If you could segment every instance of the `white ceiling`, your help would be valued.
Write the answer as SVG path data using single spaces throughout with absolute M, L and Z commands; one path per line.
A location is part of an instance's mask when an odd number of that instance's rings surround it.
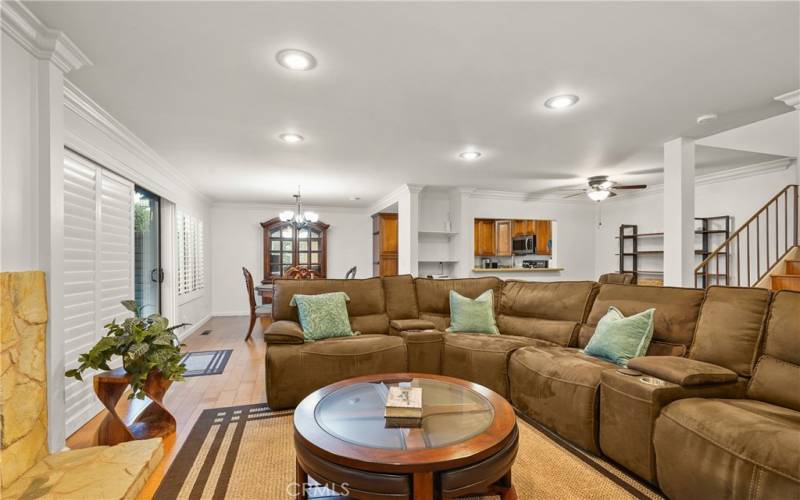
M 475 186 L 487 189 L 533 191 L 573 184 L 582 177 L 606 173 L 623 182 L 660 182 L 662 143 L 677 136 L 700 137 L 791 110 L 772 97 L 800 87 L 800 6 L 799 2 L 561 3 L 139 2 L 27 2 L 27 6 L 49 26 L 65 31 L 95 63 L 68 76 L 72 81 L 195 182 L 198 188 L 218 201 L 287 202 L 298 183 L 308 204 L 367 205 L 402 183 Z M 717 170 L 774 158 L 769 156 L 698 147 L 699 171 Z M 275 64 L 274 53 L 286 47 L 307 49 L 319 59 L 316 70 L 292 73 Z M 559 93 L 577 93 L 582 99 L 574 109 L 555 113 L 541 106 L 546 98 Z M 485 156 L 472 164 L 458 160 L 455 155 L 470 145 L 482 150 Z M 302 145 L 285 145 L 275 138 L 283 131 L 297 131 L 308 138 Z M 695 125 L 697 116 L 711 111 L 721 116 L 713 125 Z

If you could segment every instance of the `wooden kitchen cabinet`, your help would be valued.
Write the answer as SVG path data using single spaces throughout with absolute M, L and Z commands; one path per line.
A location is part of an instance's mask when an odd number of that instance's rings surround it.
M 535 253 L 539 255 L 552 255 L 552 245 L 551 241 L 552 237 L 552 221 L 548 220 L 537 220 L 530 222 L 535 222 L 536 245 L 536 249 Z
M 477 256 L 494 256 L 496 251 L 495 246 L 495 221 L 490 219 L 475 219 L 474 224 L 474 254 Z
M 512 226 L 512 237 L 516 237 L 523 236 L 530 233 L 527 232 L 527 220 L 514 220 Z
M 512 221 L 506 221 L 496 221 L 496 250 L 495 254 L 498 256 L 509 256 L 513 255 L 512 248 Z

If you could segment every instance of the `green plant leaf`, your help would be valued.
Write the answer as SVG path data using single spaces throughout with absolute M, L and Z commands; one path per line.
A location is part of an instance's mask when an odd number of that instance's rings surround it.
M 133 312 L 136 317 L 140 317 L 139 316 L 140 309 L 135 300 L 125 300 L 121 301 L 121 303 L 128 311 Z

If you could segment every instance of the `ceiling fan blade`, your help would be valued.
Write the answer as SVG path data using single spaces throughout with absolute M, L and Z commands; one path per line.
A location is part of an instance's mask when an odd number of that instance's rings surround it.
M 614 191 L 609 191 L 609 197 L 619 196 L 617 195 L 619 194 L 612 192 Z
M 585 195 L 585 192 L 583 191 L 569 195 L 568 195 L 561 197 L 565 199 L 568 198 L 572 198 L 580 196 Z
M 616 185 L 612 188 L 615 189 L 643 189 L 647 188 L 647 185 L 643 184 L 638 184 L 640 185 Z

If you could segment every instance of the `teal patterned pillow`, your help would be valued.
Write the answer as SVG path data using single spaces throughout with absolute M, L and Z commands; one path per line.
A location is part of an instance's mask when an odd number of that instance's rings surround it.
M 350 300 L 345 292 L 333 292 L 314 295 L 294 294 L 289 305 L 298 307 L 298 314 L 305 340 L 311 341 L 334 337 L 350 336 L 355 335 L 350 326 L 346 303 Z
M 495 322 L 493 306 L 493 290 L 489 289 L 484 292 L 474 300 L 463 296 L 452 290 L 449 294 L 451 322 L 450 327 L 445 331 L 450 332 L 462 332 L 496 334 L 500 334 Z
M 593 335 L 584 350 L 586 354 L 612 361 L 616 364 L 626 366 L 630 359 L 645 355 L 652 338 L 654 326 L 654 317 L 655 309 L 650 309 L 626 318 L 617 308 L 611 306 L 606 314 L 599 321 Z

